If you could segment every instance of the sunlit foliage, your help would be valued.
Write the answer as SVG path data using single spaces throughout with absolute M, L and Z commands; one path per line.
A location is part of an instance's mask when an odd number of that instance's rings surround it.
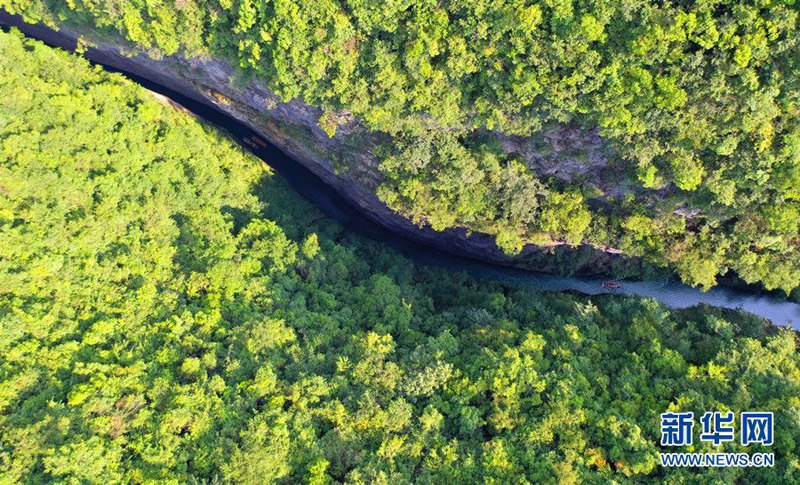
M 796 335 L 744 314 L 710 309 L 669 311 L 651 300 L 611 297 L 593 299 L 512 289 L 460 275 L 418 267 L 387 249 L 352 236 L 322 216 L 237 145 L 190 116 L 157 103 L 145 89 L 13 33 L 0 35 L 0 193 L 0 482 L 17 483 L 412 483 L 551 483 L 660 481 L 687 482 L 791 483 L 800 480 L 797 451 L 800 434 L 800 371 Z M 658 414 L 673 408 L 699 413 L 708 410 L 774 410 L 776 467 L 767 469 L 664 469 L 658 466 Z M 697 451 L 744 451 L 736 442 L 718 448 L 698 444 Z M 640 235 L 641 220 L 626 222 Z
M 674 268 L 688 283 L 712 286 L 730 267 L 744 280 L 790 291 L 799 285 L 798 224 L 800 173 L 797 91 L 798 15 L 790 2 L 719 0 L 692 2 L 617 2 L 606 0 L 477 0 L 436 2 L 337 0 L 296 1 L 194 0 L 119 2 L 2 0 L 0 6 L 34 20 L 92 25 L 108 35 L 123 35 L 153 56 L 210 54 L 226 57 L 247 77 L 256 77 L 286 100 L 297 97 L 327 110 L 319 123 L 330 135 L 336 134 L 335 111 L 357 114 L 368 128 L 394 135 L 382 165 L 386 178 L 378 194 L 388 205 L 418 222 L 438 228 L 461 226 L 494 234 L 500 247 L 513 255 L 527 242 L 563 241 L 616 247 L 631 255 Z M 627 197 L 600 197 L 578 180 L 573 186 L 538 178 L 511 156 L 486 141 L 486 130 L 526 136 L 559 122 L 599 130 L 614 153 L 609 164 L 630 174 L 627 179 L 613 182 L 631 192 Z M 647 238 L 630 233 L 621 222 L 642 213 L 659 222 Z M 677 210 L 686 220 L 682 231 L 669 222 Z M 552 192 L 562 203 L 546 207 Z

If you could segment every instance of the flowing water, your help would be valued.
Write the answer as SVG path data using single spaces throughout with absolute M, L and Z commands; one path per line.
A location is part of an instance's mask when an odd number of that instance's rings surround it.
M 254 148 L 242 141 L 256 133 L 237 120 L 212 107 L 136 75 L 100 64 L 110 71 L 119 72 L 148 89 L 168 97 L 195 114 L 222 128 L 284 177 L 299 194 L 311 202 L 326 214 L 354 232 L 386 244 L 418 263 L 457 272 L 462 271 L 477 277 L 493 280 L 507 285 L 529 287 L 544 291 L 573 291 L 593 295 L 612 292 L 652 298 L 670 307 L 683 308 L 703 303 L 727 308 L 742 309 L 770 320 L 773 324 L 788 325 L 800 330 L 800 304 L 783 301 L 772 296 L 741 292 L 730 288 L 717 287 L 705 292 L 673 280 L 651 281 L 616 281 L 622 285 L 618 290 L 608 290 L 602 287 L 603 279 L 584 277 L 567 277 L 499 266 L 447 253 L 404 238 L 366 217 L 314 174 L 271 144 Z M 8 24 L 10 16 L 2 15 L 0 23 Z

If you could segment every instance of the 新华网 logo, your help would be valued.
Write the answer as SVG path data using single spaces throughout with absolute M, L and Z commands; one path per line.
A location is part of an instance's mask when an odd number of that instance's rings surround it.
M 690 466 L 697 467 L 710 466 L 714 467 L 727 466 L 774 466 L 774 453 L 756 453 L 752 455 L 745 453 L 661 453 L 662 466 Z M 755 444 L 770 446 L 774 444 L 774 412 L 741 412 L 738 430 L 740 444 L 744 446 Z M 668 412 L 661 414 L 661 446 L 668 447 L 691 446 L 693 442 L 695 419 L 693 412 Z M 736 438 L 735 413 L 730 412 L 706 412 L 699 419 L 701 426 L 700 441 L 711 442 L 715 447 L 727 442 L 734 442 Z

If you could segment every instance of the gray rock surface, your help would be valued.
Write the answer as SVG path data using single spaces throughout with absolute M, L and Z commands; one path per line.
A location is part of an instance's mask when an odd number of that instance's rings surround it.
M 203 103 L 214 106 L 246 124 L 323 180 L 366 216 L 401 236 L 455 254 L 509 266 L 528 267 L 525 261 L 529 255 L 539 254 L 547 249 L 528 243 L 519 256 L 509 258 L 497 247 L 492 236 L 459 228 L 435 231 L 429 227 L 419 227 L 381 202 L 375 194 L 381 175 L 373 148 L 384 140 L 383 135 L 369 132 L 345 112 L 336 114 L 341 123 L 332 138 L 318 125 L 322 110 L 297 99 L 285 102 L 257 81 L 251 81 L 245 86 L 237 86 L 235 71 L 228 61 L 212 58 L 187 58 L 177 55 L 155 59 L 137 52 L 125 40 L 99 42 L 95 33 L 63 26 L 57 31 L 45 26 L 24 24 L 19 18 L 0 11 L 0 24 L 16 27 L 28 35 L 68 50 L 74 50 L 80 37 L 92 45 L 82 55 L 92 61 L 143 77 Z M 582 132 L 575 128 L 558 127 L 534 139 L 498 135 L 507 151 L 518 154 L 536 174 L 554 176 L 569 180 L 597 172 L 605 167 L 608 155 L 598 134 Z M 600 259 L 619 252 L 611 248 L 595 248 Z M 529 269 L 548 270 L 553 268 L 538 267 Z

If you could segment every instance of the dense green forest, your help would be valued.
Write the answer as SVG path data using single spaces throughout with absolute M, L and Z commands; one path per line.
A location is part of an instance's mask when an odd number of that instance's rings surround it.
M 495 234 L 499 246 L 512 255 L 526 242 L 542 244 L 556 240 L 614 247 L 676 270 L 686 282 L 709 287 L 730 268 L 746 281 L 790 291 L 800 284 L 799 224 L 800 211 L 800 126 L 798 122 L 798 12 L 793 0 L 697 0 L 681 2 L 586 0 L 507 0 L 411 1 L 316 0 L 311 2 L 244 0 L 160 0 L 114 1 L 0 0 L 0 6 L 34 21 L 69 22 L 133 41 L 150 54 L 214 55 L 229 58 L 245 78 L 257 78 L 285 99 L 298 98 L 326 109 L 319 123 L 333 135 L 338 120 L 356 115 L 370 129 L 390 134 L 393 141 L 382 149 L 384 181 L 378 193 L 388 205 L 416 221 L 440 229 L 456 225 Z M 501 149 L 497 134 L 534 136 L 545 128 L 566 125 L 600 132 L 611 154 L 600 181 L 537 176 L 518 154 Z
M 520 290 L 415 265 L 389 250 L 350 234 L 312 208 L 264 165 L 225 136 L 189 115 L 159 103 L 148 91 L 70 55 L 12 33 L 0 33 L 0 275 L 0 483 L 411 483 L 629 483 L 647 481 L 727 483 L 794 483 L 800 481 L 800 360 L 795 332 L 770 326 L 752 315 L 709 308 L 671 311 L 651 300 L 606 296 L 592 299 Z M 776 414 L 774 469 L 673 469 L 658 466 L 659 413 L 670 410 L 773 410 Z M 694 451 L 743 451 L 735 441 L 718 448 L 699 442 Z

